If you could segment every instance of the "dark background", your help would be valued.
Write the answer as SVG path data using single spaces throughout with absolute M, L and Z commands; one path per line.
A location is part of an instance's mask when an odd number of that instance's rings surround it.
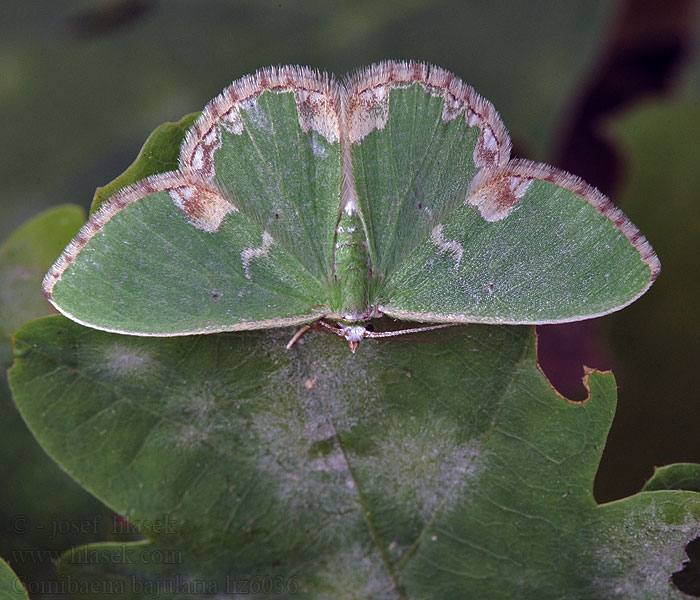
M 681 461 L 700 462 L 700 416 L 696 376 L 700 354 L 699 265 L 700 251 L 700 74 L 697 0 L 602 0 L 456 1 L 418 0 L 241 0 L 182 0 L 4 1 L 0 2 L 0 243 L 22 222 L 50 206 L 68 202 L 89 206 L 95 188 L 110 181 L 131 163 L 149 132 L 161 123 L 198 110 L 232 80 L 266 65 L 298 63 L 341 74 L 383 58 L 421 59 L 450 69 L 495 104 L 512 136 L 516 155 L 552 163 L 579 175 L 611 196 L 650 240 L 662 262 L 662 275 L 646 296 L 620 313 L 574 325 L 540 328 L 540 354 L 544 369 L 558 388 L 573 398 L 583 398 L 582 365 L 614 369 L 619 385 L 619 406 L 596 484 L 596 498 L 602 503 L 637 492 L 656 466 Z M 19 537 L 7 523 L 20 512 L 47 526 L 58 516 L 79 519 L 111 514 L 69 479 L 41 452 L 17 415 L 3 380 L 0 385 L 0 556 L 16 548 L 60 549 L 102 537 L 100 530 L 57 536 L 37 530 Z M 19 573 L 38 577 L 52 565 L 12 565 Z

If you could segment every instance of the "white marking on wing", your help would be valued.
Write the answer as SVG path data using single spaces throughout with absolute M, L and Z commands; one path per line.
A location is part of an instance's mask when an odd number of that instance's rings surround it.
M 258 98 L 254 97 L 241 103 L 241 109 L 245 111 L 247 116 L 254 127 L 268 133 L 273 133 L 273 128 L 270 119 L 263 108 L 258 102 Z
M 252 277 L 250 270 L 250 260 L 266 257 L 269 253 L 269 250 L 274 240 L 269 232 L 263 230 L 262 239 L 262 245 L 259 247 L 246 248 L 241 254 L 241 259 L 246 278 L 250 280 Z
M 344 149 L 343 156 L 343 165 L 341 189 L 341 210 L 350 216 L 359 209 L 359 204 L 354 179 L 354 174 L 348 164 L 351 160 L 349 152 Z
M 192 162 L 192 166 L 195 170 L 199 171 L 203 169 L 204 165 L 204 154 L 202 146 L 198 146 L 195 150 L 193 155 Z
M 312 130 L 320 134 L 330 143 L 338 142 L 340 130 L 338 112 L 335 96 L 325 91 L 321 92 L 314 90 L 300 88 L 294 91 L 298 112 L 298 120 L 303 132 L 307 133 Z
M 240 105 L 236 104 L 221 117 L 221 124 L 226 130 L 235 135 L 240 135 L 243 133 L 244 125 L 240 112 Z
M 310 139 L 310 146 L 313 154 L 318 157 L 325 158 L 327 155 L 327 151 L 326 149 L 318 138 L 318 134 L 315 130 L 311 132 Z
M 443 230 L 442 225 L 438 225 L 431 231 L 431 241 L 443 252 L 451 254 L 455 261 L 455 272 L 459 267 L 464 254 L 464 248 L 459 242 L 452 240 L 445 240 L 443 236 Z
M 383 130 L 388 120 L 389 114 L 389 95 L 390 87 L 386 85 L 378 85 L 356 93 L 356 106 L 349 116 L 349 138 L 352 143 L 357 143 L 374 130 Z
M 465 109 L 465 104 L 463 100 L 453 96 L 446 91 L 442 95 L 444 98 L 444 102 L 442 115 L 442 119 L 444 122 L 448 122 L 459 116 Z

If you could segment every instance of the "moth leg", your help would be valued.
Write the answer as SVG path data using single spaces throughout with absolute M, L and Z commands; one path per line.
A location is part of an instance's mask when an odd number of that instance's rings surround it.
M 295 333 L 285 348 L 288 350 L 311 328 L 321 329 L 339 336 L 339 337 L 343 337 L 343 330 L 336 326 L 321 319 L 317 320 L 319 321 L 305 325 Z

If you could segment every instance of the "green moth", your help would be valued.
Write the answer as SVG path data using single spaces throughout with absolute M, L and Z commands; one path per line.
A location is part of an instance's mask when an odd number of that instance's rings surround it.
M 646 292 L 660 271 L 659 261 L 645 238 L 605 196 L 578 178 L 547 165 L 510 158 L 511 143 L 503 123 L 492 105 L 450 72 L 418 62 L 385 62 L 362 69 L 342 82 L 305 67 L 266 68 L 233 83 L 209 103 L 182 143 L 178 170 L 146 178 L 120 191 L 92 216 L 44 278 L 43 291 L 51 303 L 68 318 L 97 329 L 141 336 L 169 336 L 315 324 L 346 338 L 353 352 L 363 338 L 390 335 L 368 330 L 367 321 L 379 316 L 441 325 L 458 323 L 535 324 L 568 322 L 600 316 L 622 308 Z

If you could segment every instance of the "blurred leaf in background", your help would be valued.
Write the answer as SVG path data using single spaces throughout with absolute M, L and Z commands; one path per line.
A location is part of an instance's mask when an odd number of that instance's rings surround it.
M 662 263 L 662 273 L 644 304 L 635 304 L 606 320 L 608 340 L 615 354 L 615 373 L 623 395 L 630 400 L 620 405 L 604 460 L 604 470 L 598 485 L 624 494 L 633 483 L 650 477 L 652 467 L 678 461 L 696 461 L 700 455 L 700 417 L 697 372 L 700 355 L 700 278 L 697 271 L 700 254 L 700 169 L 698 165 L 700 130 L 700 95 L 684 95 L 676 99 L 647 102 L 625 113 L 611 124 L 611 133 L 627 159 L 624 188 L 619 200 L 641 231 L 653 231 L 655 248 Z M 625 473 L 628 484 L 620 486 L 619 473 Z
M 387 58 L 410 58 L 432 62 L 456 73 L 496 105 L 516 142 L 530 158 L 544 158 L 559 116 L 584 73 L 589 69 L 616 3 L 611 0 L 585 0 L 563 3 L 553 0 L 491 3 L 426 0 L 365 0 L 349 3 L 338 0 L 262 0 L 185 2 L 56 0 L 49 3 L 32 1 L 5 4 L 0 25 L 0 127 L 5 158 L 0 164 L 2 219 L 0 223 L 0 238 L 44 207 L 65 202 L 81 202 L 86 208 L 95 188 L 116 177 L 133 159 L 149 132 L 162 121 L 175 121 L 194 110 L 199 110 L 231 81 L 266 65 L 300 63 L 342 74 L 354 68 Z
M 76 205 L 64 205 L 47 210 L 18 229 L 0 246 L 0 439 L 2 446 L 0 465 L 0 555 L 8 559 L 17 573 L 31 586 L 35 582 L 56 580 L 55 560 L 60 552 L 77 544 L 104 538 L 109 529 L 111 512 L 72 479 L 44 453 L 26 427 L 11 398 L 5 372 L 11 362 L 10 335 L 25 322 L 54 312 L 39 291 L 43 275 L 61 250 L 75 234 L 85 219 L 85 211 Z
M 619 92 L 673 62 L 673 39 L 679 36 L 678 22 L 696 26 L 696 0 L 676 0 L 658 5 L 668 19 L 648 17 L 642 0 L 541 0 L 497 3 L 425 0 L 397 1 L 246 0 L 240 1 L 60 0 L 49 2 L 4 3 L 0 25 L 0 125 L 3 159 L 0 163 L 0 243 L 23 221 L 49 207 L 71 201 L 88 208 L 96 187 L 112 180 L 132 162 L 148 133 L 162 121 L 175 121 L 201 107 L 232 80 L 265 65 L 298 63 L 342 73 L 383 58 L 412 58 L 433 62 L 456 73 L 494 103 L 510 131 L 519 155 L 551 162 L 563 136 L 586 157 L 603 157 L 604 170 L 614 181 L 624 168 L 627 190 L 613 195 L 658 250 L 663 266 L 661 278 L 640 302 L 593 327 L 608 331 L 609 348 L 594 331 L 590 353 L 614 364 L 620 385 L 619 411 L 597 483 L 602 500 L 637 491 L 654 466 L 672 461 L 698 461 L 696 385 L 692 379 L 697 359 L 697 203 L 697 107 L 700 96 L 700 68 L 684 67 L 692 76 L 683 100 L 647 105 L 626 115 L 613 126 L 612 155 L 587 146 L 575 125 L 584 97 L 596 107 L 602 95 Z M 21 474 L 29 482 L 2 489 L 0 507 L 4 529 L 19 502 L 54 504 L 58 518 L 71 518 L 70 505 L 81 506 L 86 495 L 47 459 L 12 411 L 0 441 L 6 478 L 17 483 Z M 651 44 L 638 46 L 636 54 L 605 53 L 622 39 L 633 41 L 646 26 Z M 560 150 L 561 165 L 599 184 L 600 163 L 588 171 L 580 160 L 568 163 Z M 580 338 L 566 338 L 558 353 L 573 348 L 568 362 L 580 375 Z M 610 55 L 624 68 L 607 79 L 597 79 Z M 598 117 L 587 124 L 588 131 L 605 131 Z M 79 520 L 100 513 L 99 504 L 85 511 Z M 40 537 L 41 550 L 54 548 Z M 10 401 L 3 390 L 3 412 Z M 0 346 L 6 357 L 9 345 Z

